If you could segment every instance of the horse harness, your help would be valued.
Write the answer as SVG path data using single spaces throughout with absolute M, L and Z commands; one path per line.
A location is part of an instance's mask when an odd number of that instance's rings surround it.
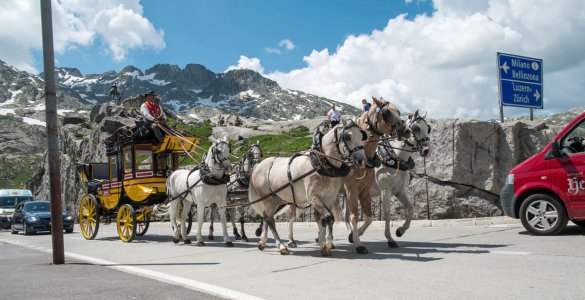
M 396 127 L 397 127 L 404 124 L 404 120 L 400 120 L 400 122 L 396 124 L 390 124 L 387 120 L 387 119 L 392 112 L 391 112 L 389 108 L 385 107 L 385 106 L 389 105 L 389 102 L 385 102 L 382 106 L 377 108 L 376 111 L 376 119 L 374 123 L 370 119 L 369 114 L 366 115 L 366 122 L 368 125 L 368 129 L 369 129 L 374 133 L 379 136 L 383 136 L 384 134 L 378 129 L 377 122 L 380 117 L 381 117 L 384 122 L 388 124 L 391 128 L 391 131 L 394 132 Z M 397 113 L 400 115 L 400 112 Z
M 409 159 L 406 161 L 399 159 L 397 155 L 394 151 L 393 148 L 385 145 L 379 145 L 377 151 L 377 153 L 380 158 L 381 163 L 385 166 L 391 168 L 402 170 L 404 171 L 414 169 L 415 163 L 413 159 L 409 155 Z
M 211 185 L 218 185 L 227 184 L 230 180 L 230 175 L 225 174 L 220 178 L 215 177 L 211 172 L 210 168 L 204 161 L 202 163 L 190 170 L 186 178 L 186 183 L 187 189 L 175 197 L 169 198 L 163 203 L 166 204 L 180 198 L 184 198 L 188 193 L 190 193 L 192 188 L 202 181 L 206 184 Z M 189 185 L 189 178 L 196 170 L 200 170 L 200 175 L 198 180 L 191 185 Z M 212 152 L 213 158 L 219 165 L 225 160 L 230 158 L 219 159 L 217 148 L 214 148 Z M 220 141 L 216 146 L 222 143 L 226 144 L 231 151 L 231 147 L 226 142 Z M 205 160 L 206 153 L 203 157 Z
M 322 144 L 323 133 L 317 128 L 313 138 L 313 144 L 308 152 L 309 157 L 313 168 L 299 177 L 293 179 L 290 167 L 294 159 L 300 156 L 307 155 L 307 152 L 296 152 L 289 160 L 287 166 L 287 175 L 289 183 L 273 191 L 270 181 L 270 175 L 274 162 L 277 158 L 272 159 L 271 164 L 269 168 L 267 177 L 268 183 L 269 194 L 249 203 L 241 206 L 245 207 L 257 203 L 269 197 L 275 197 L 277 193 L 290 186 L 293 197 L 293 204 L 298 208 L 303 208 L 296 204 L 296 198 L 294 190 L 294 184 L 315 172 L 317 172 L 321 175 L 329 177 L 343 177 L 348 175 L 350 171 L 349 167 L 346 163 L 342 163 L 341 167 L 336 168 L 328 161 L 323 153 Z M 347 146 L 347 142 L 350 138 L 345 131 L 353 126 L 360 127 L 356 124 L 352 122 L 342 128 L 341 134 L 338 134 L 338 127 L 335 127 L 334 136 L 337 150 L 341 157 L 343 157 L 340 147 L 341 142 L 349 153 L 348 158 L 355 152 L 363 149 L 363 145 L 351 149 Z M 362 130 L 363 138 L 366 138 L 365 134 Z

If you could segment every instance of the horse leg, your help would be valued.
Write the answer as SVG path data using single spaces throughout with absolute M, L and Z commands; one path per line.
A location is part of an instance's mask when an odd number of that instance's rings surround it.
M 385 190 L 381 190 L 381 196 L 384 215 L 385 223 L 385 229 L 384 234 L 387 239 L 387 241 L 388 247 L 393 248 L 398 248 L 399 246 L 394 240 L 391 235 L 390 227 L 391 217 L 391 211 L 390 202 L 391 194 L 386 197 L 389 193 Z
M 297 246 L 296 242 L 294 241 L 293 232 L 293 227 L 294 221 L 296 217 L 296 212 L 297 208 L 294 204 L 289 206 L 289 216 L 288 229 L 289 233 L 288 238 L 289 240 L 288 247 L 292 248 L 296 248 Z
M 215 214 L 216 216 L 217 207 L 215 204 L 211 204 L 210 207 L 210 224 L 208 236 L 208 240 L 214 240 L 214 233 L 213 235 L 214 230 L 213 226 L 214 222 Z
M 236 240 L 241 240 L 242 238 L 238 231 L 235 220 L 236 218 L 236 212 L 235 208 L 231 208 L 228 210 L 227 208 L 226 211 L 228 212 L 232 224 L 233 232 L 234 235 Z
M 245 216 L 245 209 L 243 208 L 239 208 L 240 219 L 239 220 L 241 226 L 241 230 L 242 236 L 241 234 L 242 241 L 247 242 L 249 241 L 246 235 L 244 230 Z
M 404 189 L 403 190 L 397 193 L 396 196 L 399 201 L 406 207 L 406 219 L 403 225 L 396 230 L 396 234 L 399 238 L 400 237 L 404 234 L 409 227 L 414 214 L 414 210 L 413 206 L 409 200 L 408 196 Z
M 203 203 L 199 202 L 197 206 L 197 222 L 198 226 L 197 231 L 197 246 L 205 246 L 205 244 L 202 237 L 202 227 L 204 219 L 205 208 Z
M 355 246 L 356 244 L 356 252 L 359 254 L 368 254 L 368 249 L 363 244 L 360 239 L 360 237 L 365 231 L 373 221 L 373 215 L 371 205 L 371 196 L 369 192 L 369 188 L 366 188 L 360 193 L 358 198 L 365 216 L 364 222 L 361 227 L 357 228 L 354 227 L 353 235 L 354 241 Z M 357 225 L 357 214 L 356 219 L 355 225 Z M 358 235 L 355 234 L 357 230 Z
M 268 225 L 269 224 L 263 221 L 266 217 L 266 213 L 264 213 L 264 217 L 262 219 L 259 227 L 256 231 L 258 237 L 259 235 L 260 239 L 260 240 L 258 244 L 258 249 L 262 251 L 263 250 L 265 249 L 267 240 Z M 260 234 L 257 233 L 259 232 Z
M 281 255 L 285 255 L 289 254 L 289 251 L 280 238 L 275 226 L 275 220 L 273 215 L 265 217 L 265 222 L 270 229 L 277 244 L 277 246 Z M 263 232 L 263 236 L 267 233 Z
M 319 231 L 318 243 L 320 247 L 322 256 L 331 256 L 331 251 L 333 247 L 332 242 L 332 232 L 326 233 L 331 225 L 331 231 L 334 220 L 334 217 L 324 205 L 319 201 L 313 201 L 315 212 L 315 216 L 320 215 L 321 217 L 317 220 Z
M 181 214 L 181 223 L 180 227 L 181 231 L 181 235 L 184 241 L 184 244 L 191 244 L 191 240 L 188 238 L 187 229 L 188 215 L 192 205 L 192 201 L 184 201 L 184 203 Z
M 356 252 L 359 254 L 367 254 L 368 252 L 367 248 L 363 244 L 360 240 L 359 235 L 359 225 L 358 227 L 359 217 L 358 203 L 359 201 L 357 195 L 354 193 L 349 192 L 348 195 L 349 208 L 350 208 L 352 216 L 351 220 L 352 226 L 352 232 L 349 237 L 349 241 L 355 245 L 356 245 Z
M 222 224 L 223 236 L 224 242 L 227 247 L 233 247 L 233 244 L 228 235 L 227 226 L 226 213 L 226 209 L 225 207 L 221 207 L 220 209 L 219 207 L 220 219 Z
M 265 227 L 263 230 L 263 227 L 264 219 L 262 218 L 260 223 L 258 227 L 255 231 L 255 235 L 258 237 L 260 237 L 264 229 L 265 231 L 266 229 Z
M 180 240 L 180 232 L 177 225 L 176 218 L 179 200 L 175 201 L 171 201 L 170 206 L 169 215 L 171 228 L 173 232 L 173 237 L 172 239 L 173 243 L 177 244 Z

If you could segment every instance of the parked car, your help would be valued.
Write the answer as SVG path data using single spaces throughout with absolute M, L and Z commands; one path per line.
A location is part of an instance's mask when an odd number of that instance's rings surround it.
M 505 185 L 501 190 L 500 199 L 503 211 L 508 216 L 514 218 L 520 218 L 523 225 L 529 232 L 539 235 L 551 235 L 560 233 L 566 226 L 569 220 L 584 228 L 585 226 L 585 111 L 565 126 L 543 150 L 518 165 L 509 171 Z
M 25 201 L 30 201 L 34 200 L 31 190 L 19 189 L 0 189 L 0 228 L 5 229 L 10 228 L 11 224 L 11 219 L 15 209 L 18 204 Z
M 29 202 L 25 202 L 18 204 L 12 218 L 11 228 L 12 234 L 17 234 L 20 230 L 26 235 L 32 234 L 41 231 L 51 231 L 51 206 L 49 201 L 31 201 Z M 62 215 L 63 219 L 63 229 L 68 233 L 73 232 L 74 222 L 74 217 L 68 211 L 63 211 Z

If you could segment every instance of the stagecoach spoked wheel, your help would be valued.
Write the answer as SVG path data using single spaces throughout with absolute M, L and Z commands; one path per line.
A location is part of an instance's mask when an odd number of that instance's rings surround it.
M 147 231 L 149 227 L 150 219 L 150 215 L 149 211 L 145 210 L 142 210 L 138 212 L 136 217 L 137 221 L 136 236 L 143 236 Z
M 85 239 L 90 240 L 94 239 L 97 234 L 99 227 L 99 221 L 98 204 L 96 199 L 93 195 L 89 194 L 85 194 L 81 200 L 79 211 L 79 223 L 81 232 Z
M 123 204 L 118 210 L 117 217 L 116 221 L 117 229 L 120 239 L 124 242 L 131 242 L 136 235 L 136 215 L 134 209 L 128 204 Z

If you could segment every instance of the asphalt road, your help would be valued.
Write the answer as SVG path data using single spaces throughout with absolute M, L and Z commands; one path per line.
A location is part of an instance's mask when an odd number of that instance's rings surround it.
M 429 227 L 421 227 L 430 223 L 417 223 L 401 238 L 396 238 L 401 248 L 388 249 L 381 224 L 375 222 L 362 238 L 371 253 L 364 255 L 356 254 L 354 247 L 347 242 L 345 227 L 337 223 L 334 231 L 336 248 L 331 257 L 322 257 L 314 239 L 316 227 L 313 223 L 296 224 L 295 236 L 301 243 L 287 256 L 279 255 L 272 239 L 263 253 L 256 248 L 257 237 L 246 243 L 235 240 L 233 248 L 226 248 L 220 238 L 206 242 L 207 246 L 172 244 L 168 223 L 153 223 L 147 234 L 129 243 L 120 242 L 113 225 L 101 225 L 96 240 L 86 241 L 79 232 L 64 235 L 67 264 L 59 266 L 51 265 L 51 237 L 48 233 L 29 236 L 12 235 L 7 231 L 0 231 L 0 268 L 9 272 L 0 272 L 0 279 L 3 298 L 102 298 L 106 297 L 160 299 L 209 298 L 213 295 L 226 298 L 245 299 L 389 299 L 583 299 L 585 293 L 585 250 L 585 229 L 571 225 L 560 236 L 544 237 L 529 235 L 519 223 L 466 226 L 483 222 L 451 221 Z M 280 235 L 287 237 L 285 224 L 279 224 Z M 254 225 L 248 224 L 248 235 L 253 236 Z M 216 234 L 222 230 L 216 224 Z

